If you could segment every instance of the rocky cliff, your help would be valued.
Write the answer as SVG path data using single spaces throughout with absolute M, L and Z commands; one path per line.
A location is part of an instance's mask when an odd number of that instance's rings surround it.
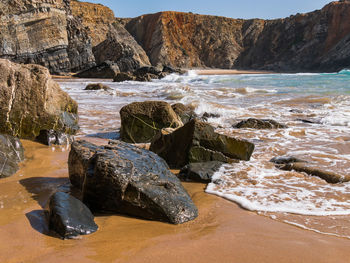
M 70 5 L 70 0 L 2 0 L 0 3 L 0 57 L 4 58 L 8 58 L 15 62 L 40 64 L 50 69 L 51 73 L 59 73 L 80 70 L 90 67 L 94 64 L 94 59 L 91 47 L 90 38 L 80 22 L 72 16 Z
M 246 20 L 191 14 L 192 13 L 164 12 L 141 16 L 128 21 L 125 26 L 147 53 L 153 65 L 168 65 L 176 67 L 202 67 L 227 68 L 264 69 L 282 71 L 335 71 L 350 66 L 350 1 L 340 1 L 330 3 L 321 10 L 305 14 L 299 14 L 285 19 L 269 20 Z

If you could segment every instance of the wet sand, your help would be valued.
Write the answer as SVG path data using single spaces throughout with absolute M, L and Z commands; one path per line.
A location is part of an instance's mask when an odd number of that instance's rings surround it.
M 12 177 L 0 180 L 0 250 L 0 262 L 349 262 L 350 252 L 350 240 L 319 234 L 273 220 L 242 209 L 235 204 L 218 197 L 204 193 L 205 184 L 184 183 L 184 187 L 188 190 L 199 210 L 199 217 L 194 221 L 178 226 L 115 215 L 111 216 L 96 216 L 96 222 L 99 226 L 99 231 L 89 236 L 85 236 L 77 240 L 60 240 L 49 233 L 46 225 L 44 209 L 50 195 L 59 187 L 68 183 L 67 159 L 68 149 L 59 147 L 51 148 L 32 142 L 24 141 L 26 160 L 22 165 L 21 170 Z

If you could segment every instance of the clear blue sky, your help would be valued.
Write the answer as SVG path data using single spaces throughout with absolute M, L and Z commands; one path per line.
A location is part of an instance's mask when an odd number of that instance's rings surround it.
M 143 14 L 154 13 L 161 11 L 175 11 L 190 12 L 202 14 L 216 15 L 237 18 L 262 18 L 267 19 L 287 17 L 293 14 L 309 12 L 321 8 L 328 3 L 332 1 L 328 0 L 203 0 L 199 1 L 193 0 L 84 0 L 89 2 L 98 3 L 105 5 L 113 9 L 116 17 L 135 17 Z

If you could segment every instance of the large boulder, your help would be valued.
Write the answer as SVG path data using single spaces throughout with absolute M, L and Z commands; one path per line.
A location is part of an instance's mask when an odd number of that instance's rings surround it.
M 187 164 L 192 163 L 213 161 L 230 162 L 234 159 L 245 160 L 249 160 L 254 149 L 254 144 L 244 140 L 238 139 L 215 133 L 214 128 L 210 125 L 195 119 L 189 122 L 184 126 L 169 134 L 159 132 L 154 138 L 149 149 L 165 159 L 168 164 L 171 168 L 181 168 Z
M 155 220 L 165 221 L 176 224 L 180 224 L 196 218 L 198 213 L 196 207 L 176 176 L 171 173 L 165 161 L 155 154 L 147 150 L 119 141 L 110 142 L 110 145 L 104 146 L 97 146 L 84 141 L 77 141 L 72 144 L 72 148 L 69 158 L 69 174 L 71 183 L 82 190 L 83 202 L 89 206 L 92 211 L 111 212 L 120 213 L 143 218 Z
M 22 145 L 19 139 L 11 136 L 10 135 L 6 135 L 0 134 L 0 178 L 8 177 L 12 175 L 17 172 L 19 168 L 18 163 L 24 160 L 24 150 Z
M 66 193 L 62 192 L 57 192 L 50 198 L 49 207 L 49 228 L 57 233 L 64 239 L 68 239 L 73 238 L 79 235 L 87 235 L 96 232 L 98 229 L 98 227 L 94 221 L 94 217 L 88 207 L 79 200 L 72 196 Z
M 61 90 L 58 84 L 52 80 L 48 70 L 42 66 L 34 65 L 22 65 L 10 62 L 9 60 L 0 59 L 0 132 L 27 139 L 35 139 L 39 134 L 41 130 L 49 130 L 51 129 L 65 133 L 74 134 L 78 129 L 77 123 L 78 121 L 77 113 L 78 105 L 68 94 Z
M 287 128 L 287 126 L 283 124 L 277 122 L 273 120 L 267 119 L 262 119 L 250 118 L 246 120 L 244 120 L 235 125 L 234 124 L 234 128 L 242 128 L 261 129 L 272 129 Z
M 158 131 L 164 128 L 176 128 L 182 126 L 182 122 L 167 102 L 157 101 L 147 101 L 143 102 L 135 102 L 131 104 L 125 106 L 120 110 L 121 122 L 121 139 L 126 142 L 135 143 L 144 143 L 151 142 L 152 138 L 156 135 Z

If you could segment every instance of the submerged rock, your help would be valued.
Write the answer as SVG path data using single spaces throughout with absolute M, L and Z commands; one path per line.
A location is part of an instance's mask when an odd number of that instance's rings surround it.
M 61 132 L 69 134 L 74 134 L 78 129 L 77 104 L 66 92 L 62 91 L 57 83 L 53 81 L 47 69 L 41 66 L 35 65 L 24 65 L 13 63 L 7 60 L 0 59 L 0 84 L 1 88 L 0 99 L 0 132 L 27 139 L 35 139 L 39 134 L 41 130 L 48 130 L 52 129 Z
M 73 238 L 79 235 L 86 235 L 91 234 L 97 231 L 98 227 L 94 221 L 94 217 L 88 207 L 79 200 L 72 196 L 66 193 L 62 192 L 57 192 L 50 198 L 49 207 L 49 228 L 54 231 L 58 233 L 63 239 L 68 239 Z
M 287 126 L 283 124 L 281 124 L 273 120 L 265 119 L 260 119 L 250 118 L 246 120 L 244 120 L 233 126 L 235 128 L 243 128 L 262 129 L 272 129 L 287 128 Z
M 0 134 L 0 178 L 8 177 L 11 176 L 17 172 L 19 168 L 18 163 L 24 160 L 24 150 L 22 145 L 19 139 L 9 135 L 6 135 Z
M 305 161 L 293 156 L 277 156 L 279 157 L 275 157 L 270 160 L 270 162 L 277 164 L 285 164 L 301 162 L 307 162 Z
M 124 72 L 119 72 L 121 73 L 117 73 L 114 77 L 113 80 L 114 82 L 118 82 L 131 81 L 136 80 L 136 77 L 131 74 L 132 73 Z
M 196 207 L 176 176 L 171 173 L 165 161 L 155 154 L 151 152 L 120 141 L 114 141 L 106 146 L 97 146 L 84 141 L 77 141 L 72 144 L 72 148 L 69 158 L 69 173 L 72 184 L 82 189 L 83 201 L 94 211 L 111 212 L 120 213 L 143 218 L 155 220 L 166 221 L 175 224 L 180 224 L 196 218 L 198 213 Z
M 69 145 L 73 140 L 72 136 L 59 132 L 52 130 L 41 130 L 39 136 L 36 137 L 36 141 L 49 146 L 54 145 Z
M 112 89 L 108 86 L 101 83 L 91 83 L 93 84 L 88 84 L 85 88 L 84 90 L 103 90 L 108 91 L 106 90 L 110 90 Z
M 135 143 L 145 143 L 150 142 L 160 129 L 167 128 L 175 128 L 179 127 L 183 125 L 181 121 L 171 107 L 167 102 L 157 101 L 146 101 L 144 102 L 135 102 L 125 106 L 120 110 L 121 122 L 121 139 L 126 142 Z
M 312 176 L 316 176 L 328 182 L 333 184 L 340 183 L 349 182 L 350 180 L 350 176 L 345 176 L 331 172 L 329 171 L 314 167 L 312 165 L 298 162 L 299 163 L 290 163 L 280 166 L 277 167 L 281 169 L 281 170 L 292 171 L 300 172 L 305 173 Z
M 204 121 L 206 121 L 210 118 L 219 118 L 220 116 L 220 114 L 210 113 L 206 112 L 202 115 L 201 119 Z
M 254 144 L 244 140 L 237 139 L 216 133 L 211 125 L 197 120 L 192 120 L 184 126 L 170 134 L 166 134 L 159 132 L 152 141 L 150 150 L 156 153 L 160 156 L 165 159 L 168 164 L 171 168 L 181 168 L 187 164 L 191 163 L 212 161 L 231 162 L 235 159 L 238 160 L 249 160 L 254 148 Z
M 197 163 L 192 163 L 187 165 L 181 169 L 179 176 L 180 179 L 184 180 L 188 180 L 198 182 L 207 183 L 211 182 L 212 176 L 213 176 L 215 172 L 217 172 L 224 163 L 223 162 L 211 161 L 213 162 Z

